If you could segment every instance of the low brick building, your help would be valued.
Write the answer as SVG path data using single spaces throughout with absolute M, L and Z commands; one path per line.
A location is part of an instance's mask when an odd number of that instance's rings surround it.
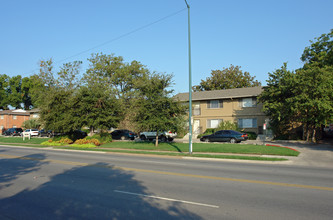
M 15 109 L 17 110 L 6 110 L 0 111 L 0 134 L 4 133 L 2 132 L 9 128 L 21 128 L 24 121 L 31 119 L 30 118 L 31 112 L 29 111 L 24 110 L 20 109 Z

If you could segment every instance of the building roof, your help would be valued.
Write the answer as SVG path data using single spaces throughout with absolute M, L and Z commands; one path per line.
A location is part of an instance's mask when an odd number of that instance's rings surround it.
M 234 89 L 216 90 L 208 91 L 192 92 L 192 101 L 206 100 L 221 99 L 239 98 L 254 97 L 258 96 L 263 90 L 263 86 L 258 86 L 260 87 L 256 87 L 238 88 Z M 176 95 L 173 97 L 177 99 L 180 101 L 188 101 L 189 99 L 189 93 L 180 93 Z
M 29 116 L 30 114 L 30 113 L 24 110 L 20 109 L 17 109 L 13 110 L 4 110 L 0 111 L 0 115 L 18 115 Z

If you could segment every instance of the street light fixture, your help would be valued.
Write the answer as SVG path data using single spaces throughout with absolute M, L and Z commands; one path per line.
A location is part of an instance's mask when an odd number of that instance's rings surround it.
M 185 0 L 188 10 L 188 45 L 189 63 L 189 154 L 192 154 L 192 81 L 191 64 L 191 49 L 190 30 L 190 7 L 186 0 Z

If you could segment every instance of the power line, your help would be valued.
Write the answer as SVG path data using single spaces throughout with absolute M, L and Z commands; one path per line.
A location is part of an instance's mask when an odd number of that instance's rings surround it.
M 148 24 L 142 26 L 126 33 L 100 44 L 93 47 L 80 52 L 53 63 L 54 64 L 62 63 L 62 62 L 72 58 L 88 52 L 95 49 L 123 38 L 137 32 L 149 27 L 155 24 L 165 20 L 178 14 L 186 10 L 188 8 L 185 8 L 178 11 L 161 18 Z M 32 71 L 30 71 L 30 73 L 34 71 L 38 70 L 40 69 L 36 69 Z

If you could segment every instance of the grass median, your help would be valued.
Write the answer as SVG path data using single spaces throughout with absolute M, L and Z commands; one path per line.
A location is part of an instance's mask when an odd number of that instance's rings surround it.
M 77 146 L 72 145 L 64 146 L 54 146 L 54 148 L 71 149 L 75 150 L 98 151 L 110 152 L 133 153 L 138 154 L 161 155 L 191 157 L 217 158 L 224 159 L 258 160 L 265 161 L 282 161 L 287 159 L 277 157 L 280 156 L 298 156 L 299 152 L 288 148 L 273 146 L 256 145 L 246 144 L 213 143 L 193 143 L 193 154 L 188 154 L 188 143 L 178 143 L 174 142 L 170 143 L 159 143 L 159 147 L 155 147 L 153 142 L 118 141 L 101 145 L 102 146 L 91 148 L 93 147 Z M 37 147 L 48 147 L 39 144 L 48 140 L 47 138 L 34 138 L 23 140 L 23 137 L 0 137 L 0 143 L 10 145 L 17 145 Z M 278 156 L 276 157 L 266 157 L 261 155 L 267 155 Z

